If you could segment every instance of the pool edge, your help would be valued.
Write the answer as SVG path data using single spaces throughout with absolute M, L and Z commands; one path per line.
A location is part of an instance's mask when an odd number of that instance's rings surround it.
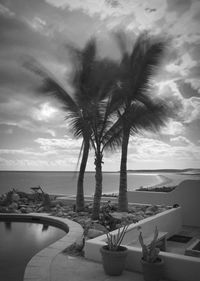
M 29 219 L 33 217 L 43 220 L 39 222 L 50 222 L 56 226 L 61 228 L 66 231 L 68 230 L 65 236 L 43 249 L 33 256 L 26 266 L 23 281 L 49 281 L 50 279 L 51 264 L 54 258 L 62 251 L 71 245 L 79 239 L 80 239 L 83 234 L 83 229 L 80 224 L 77 223 L 66 218 L 56 217 L 48 215 L 50 214 L 42 213 L 16 214 L 5 214 L 0 214 L 0 218 L 22 218 Z

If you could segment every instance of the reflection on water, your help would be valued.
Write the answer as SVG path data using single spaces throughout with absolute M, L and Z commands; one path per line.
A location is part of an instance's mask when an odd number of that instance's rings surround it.
M 12 227 L 12 223 L 8 221 L 6 222 L 4 222 L 6 231 L 11 231 Z
M 47 224 L 43 224 L 42 229 L 42 231 L 47 231 L 49 227 L 49 225 Z
M 22 222 L 12 222 L 8 221 L 4 222 L 0 221 L 0 280 L 13 281 L 22 281 L 26 265 L 33 255 L 34 255 L 42 249 L 64 236 L 66 233 L 62 230 L 58 228 L 45 224 Z

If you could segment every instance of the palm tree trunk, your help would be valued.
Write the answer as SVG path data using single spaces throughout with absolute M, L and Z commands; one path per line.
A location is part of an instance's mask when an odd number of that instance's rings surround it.
M 100 206 L 102 193 L 102 178 L 103 180 L 102 173 L 102 156 L 101 152 L 97 152 L 95 156 L 96 156 L 95 161 L 95 168 L 96 172 L 95 174 L 96 184 L 94 198 L 93 204 L 92 219 L 95 220 L 99 219 Z
M 76 204 L 76 211 L 79 212 L 84 210 L 84 176 L 87 163 L 89 151 L 89 142 L 86 141 L 84 144 L 83 154 L 82 157 L 79 173 L 77 184 Z
M 127 190 L 127 156 L 128 148 L 129 136 L 130 130 L 124 130 L 123 134 L 122 147 L 121 157 L 120 174 L 120 181 L 119 192 L 118 203 L 118 207 L 119 211 L 123 211 L 124 212 L 128 211 L 128 207 Z

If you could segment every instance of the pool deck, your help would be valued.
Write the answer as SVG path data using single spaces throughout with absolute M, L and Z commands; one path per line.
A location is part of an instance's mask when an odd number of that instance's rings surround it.
M 59 221 L 59 223 L 64 225 L 70 230 L 63 237 L 39 252 L 30 260 L 25 270 L 24 281 L 48 281 L 52 280 L 51 275 L 51 267 L 54 261 L 59 253 L 71 245 L 75 242 L 80 239 L 83 234 L 83 230 L 81 226 L 77 223 L 65 218 L 61 218 L 49 216 L 49 214 L 35 214 L 35 213 L 30 215 L 41 217 L 43 218 L 41 219 L 54 220 L 56 225 Z
M 109 276 L 104 273 L 103 267 L 101 263 L 94 262 L 80 256 L 75 256 L 68 254 L 64 250 L 82 237 L 83 231 L 82 227 L 78 224 L 70 220 L 63 218 L 53 217 L 43 213 L 37 214 L 33 213 L 33 214 L 24 215 L 20 215 L 21 218 L 36 217 L 49 221 L 54 222 L 58 225 L 58 223 L 64 227 L 65 226 L 69 231 L 66 235 L 59 240 L 45 248 L 36 254 L 29 262 L 26 267 L 23 281 L 92 281 L 115 281 L 113 280 L 122 281 L 144 281 L 142 274 L 128 271 L 124 271 L 121 276 Z M 0 216 L 1 218 L 10 217 L 19 217 L 19 215 L 14 214 L 10 214 L 6 215 L 2 214 Z M 163 281 L 168 281 L 166 280 L 160 280 Z
M 102 264 L 94 262 L 88 260 L 83 257 L 79 257 L 71 256 L 63 253 L 59 253 L 53 261 L 51 265 L 50 273 L 51 277 L 50 281 L 108 281 L 143 281 L 143 277 L 142 274 L 135 273 L 128 271 L 124 271 L 121 276 L 109 276 L 105 274 L 103 269 Z

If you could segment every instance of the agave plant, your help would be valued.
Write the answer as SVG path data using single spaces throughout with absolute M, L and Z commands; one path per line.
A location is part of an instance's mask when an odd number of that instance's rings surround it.
M 108 249 L 111 251 L 117 251 L 119 248 L 123 240 L 125 234 L 127 230 L 129 225 L 125 225 L 121 228 L 119 228 L 117 234 L 112 234 L 109 232 L 105 235 L 107 235 L 107 241 Z
M 155 263 L 158 259 L 158 254 L 159 256 L 160 249 L 156 247 L 158 235 L 158 230 L 156 226 L 154 233 L 154 236 L 152 241 L 149 245 L 145 245 L 143 237 L 141 230 L 139 236 L 139 241 L 141 245 L 142 249 L 143 256 L 143 260 L 149 263 Z

